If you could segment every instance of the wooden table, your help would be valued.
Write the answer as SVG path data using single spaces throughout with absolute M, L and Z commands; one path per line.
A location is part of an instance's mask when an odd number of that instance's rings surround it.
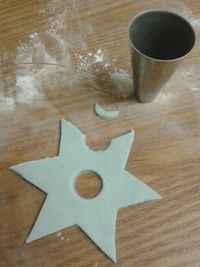
M 140 1 L 123 0 L 119 1 L 109 0 L 71 0 L 61 1 L 8 0 L 0 2 L 0 49 L 1 53 L 0 106 L 0 267 L 88 266 L 159 267 L 189 267 L 200 266 L 200 61 L 199 56 L 200 50 L 199 43 L 158 97 L 153 103 L 140 104 L 133 98 L 129 49 L 127 37 L 127 23 L 137 12 L 152 8 L 162 8 L 176 11 L 190 20 L 198 33 L 200 29 L 200 2 L 195 0 L 179 1 L 150 0 Z M 112 139 L 134 128 L 136 134 L 134 145 L 127 163 L 126 169 L 162 195 L 162 200 L 148 202 L 122 209 L 118 213 L 117 220 L 116 243 L 118 261 L 116 265 L 99 250 L 78 227 L 70 227 L 29 244 L 24 242 L 36 218 L 46 195 L 7 168 L 18 163 L 57 155 L 60 131 L 60 122 L 62 118 L 71 122 L 81 129 L 87 136 L 87 144 L 94 149 L 102 149 Z M 120 111 L 119 118 L 111 121 L 102 120 L 94 114 L 93 107 L 94 103 L 99 103 L 106 109 L 116 109 Z M 93 186 L 89 181 L 86 191 Z

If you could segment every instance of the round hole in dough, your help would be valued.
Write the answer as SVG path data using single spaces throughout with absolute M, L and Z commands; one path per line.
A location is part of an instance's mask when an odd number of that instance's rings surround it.
M 83 171 L 76 178 L 74 186 L 75 186 L 75 190 L 79 196 L 86 199 L 90 199 L 94 198 L 98 195 L 99 195 L 102 189 L 102 180 L 100 176 L 96 173 L 93 171 Z

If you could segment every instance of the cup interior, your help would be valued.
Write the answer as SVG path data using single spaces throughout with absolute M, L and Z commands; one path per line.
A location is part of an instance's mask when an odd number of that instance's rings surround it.
M 138 15 L 130 22 L 129 27 L 129 39 L 132 45 L 141 53 L 151 58 L 161 60 L 171 60 L 180 58 L 186 55 L 193 48 L 195 41 L 195 35 L 194 31 L 192 27 L 187 20 L 178 15 L 168 11 L 163 11 L 156 10 L 144 12 Z

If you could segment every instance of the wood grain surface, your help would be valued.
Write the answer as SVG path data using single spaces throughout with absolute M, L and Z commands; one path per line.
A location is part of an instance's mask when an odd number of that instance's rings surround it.
M 52 267 L 63 266 L 94 267 L 109 266 L 132 267 L 200 267 L 200 56 L 199 36 L 200 26 L 200 2 L 195 0 L 174 1 L 170 0 L 122 0 L 118 1 L 112 0 L 48 0 L 0 0 L 0 7 L 0 138 L 0 267 Z M 133 128 L 136 132 L 135 141 L 125 168 L 163 196 L 161 200 L 148 202 L 122 209 L 118 212 L 116 238 L 117 264 L 112 263 L 78 227 L 70 227 L 28 244 L 23 243 L 31 229 L 45 198 L 45 194 L 18 176 L 8 170 L 9 166 L 23 162 L 57 155 L 60 131 L 60 121 L 63 117 L 81 129 L 87 136 L 87 144 L 94 149 L 102 149 L 113 138 Z M 158 98 L 153 103 L 140 104 L 133 97 L 129 46 L 127 36 L 127 25 L 129 20 L 140 11 L 151 8 L 159 8 L 172 10 L 186 17 L 193 25 L 197 33 L 197 45 L 168 84 L 164 87 Z M 112 121 L 102 120 L 94 114 L 93 105 L 97 102 L 107 109 L 116 109 L 120 111 L 119 117 Z M 92 188 L 90 181 L 87 190 Z

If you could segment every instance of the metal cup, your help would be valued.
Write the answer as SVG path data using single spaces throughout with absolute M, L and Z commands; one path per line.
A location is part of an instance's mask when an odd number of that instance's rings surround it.
M 129 36 L 129 40 L 131 47 L 131 52 L 133 72 L 133 77 L 135 94 L 138 100 L 142 102 L 149 102 L 153 101 L 162 87 L 169 79 L 173 74 L 182 60 L 193 49 L 195 42 L 195 33 L 190 23 L 180 16 L 172 12 L 161 10 L 151 10 L 140 13 L 129 22 L 128 30 Z

